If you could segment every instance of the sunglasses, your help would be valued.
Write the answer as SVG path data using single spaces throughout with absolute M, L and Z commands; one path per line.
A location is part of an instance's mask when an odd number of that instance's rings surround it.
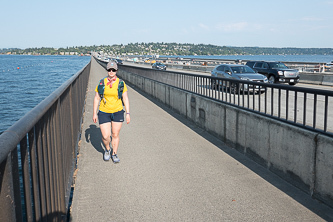
M 109 69 L 106 71 L 111 72 L 116 72 L 118 70 L 114 69 Z

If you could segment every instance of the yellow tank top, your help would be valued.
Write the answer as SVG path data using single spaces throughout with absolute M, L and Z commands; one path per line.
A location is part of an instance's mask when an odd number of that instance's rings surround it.
M 108 81 L 106 77 L 104 80 L 105 89 L 104 90 L 104 95 L 105 101 L 103 98 L 100 102 L 99 110 L 106 113 L 114 113 L 123 110 L 123 107 L 121 99 L 118 99 L 118 89 L 119 79 L 118 77 L 114 83 L 113 84 L 111 89 L 109 85 L 107 85 Z M 125 82 L 124 83 L 123 93 L 127 91 L 127 88 Z M 98 92 L 98 86 L 96 86 L 95 91 Z

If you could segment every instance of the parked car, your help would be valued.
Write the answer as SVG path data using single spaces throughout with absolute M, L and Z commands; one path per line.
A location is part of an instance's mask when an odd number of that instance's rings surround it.
M 222 64 L 216 66 L 211 72 L 211 77 L 220 77 L 229 79 L 244 80 L 263 83 L 268 83 L 267 77 L 263 75 L 256 72 L 248 66 L 244 65 L 236 64 Z M 249 84 L 240 84 L 227 81 L 212 79 L 211 82 L 212 88 L 215 89 L 221 86 L 227 88 L 231 91 L 236 92 L 242 91 L 265 92 L 266 88 L 262 86 Z
M 280 62 L 275 62 L 255 61 L 250 61 L 245 64 L 252 68 L 259 73 L 264 75 L 267 76 L 269 84 L 270 83 L 289 83 L 289 85 L 294 85 L 299 82 L 299 71 L 294 69 L 289 69 L 284 63 Z
M 333 61 L 329 62 L 331 63 L 326 63 L 325 65 L 325 69 L 328 70 L 333 69 Z
M 123 64 L 123 61 L 120 59 L 115 59 L 116 63 L 119 64 Z
M 156 63 L 152 64 L 152 68 L 154 69 L 161 70 L 166 70 L 166 65 L 160 62 L 154 62 Z
M 104 58 L 103 61 L 105 62 L 109 62 L 110 60 L 110 58 Z

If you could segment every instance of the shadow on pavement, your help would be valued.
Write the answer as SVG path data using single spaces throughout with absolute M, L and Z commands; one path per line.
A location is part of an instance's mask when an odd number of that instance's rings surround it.
M 90 142 L 92 145 L 98 152 L 103 153 L 104 153 L 104 149 L 102 144 L 102 137 L 101 132 L 99 127 L 96 127 L 96 125 L 90 125 L 89 128 L 86 129 L 85 134 L 85 139 L 88 144 Z

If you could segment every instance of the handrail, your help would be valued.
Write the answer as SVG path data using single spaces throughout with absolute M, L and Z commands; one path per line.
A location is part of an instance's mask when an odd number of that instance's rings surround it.
M 0 221 L 37 221 L 53 219 L 65 221 L 66 219 L 76 157 L 81 128 L 86 92 L 90 71 L 91 61 L 87 65 L 74 75 L 29 112 L 0 135 L 0 200 L 1 204 L 0 213 Z
M 20 141 L 20 137 L 21 139 L 27 133 L 27 129 L 31 129 L 37 122 L 63 93 L 72 83 L 83 71 L 90 64 L 88 64 L 73 76 L 64 83 L 41 102 L 34 108 L 27 113 L 10 127 L 6 130 L 0 135 L 0 162 L 2 162 L 8 153 L 11 152 Z

